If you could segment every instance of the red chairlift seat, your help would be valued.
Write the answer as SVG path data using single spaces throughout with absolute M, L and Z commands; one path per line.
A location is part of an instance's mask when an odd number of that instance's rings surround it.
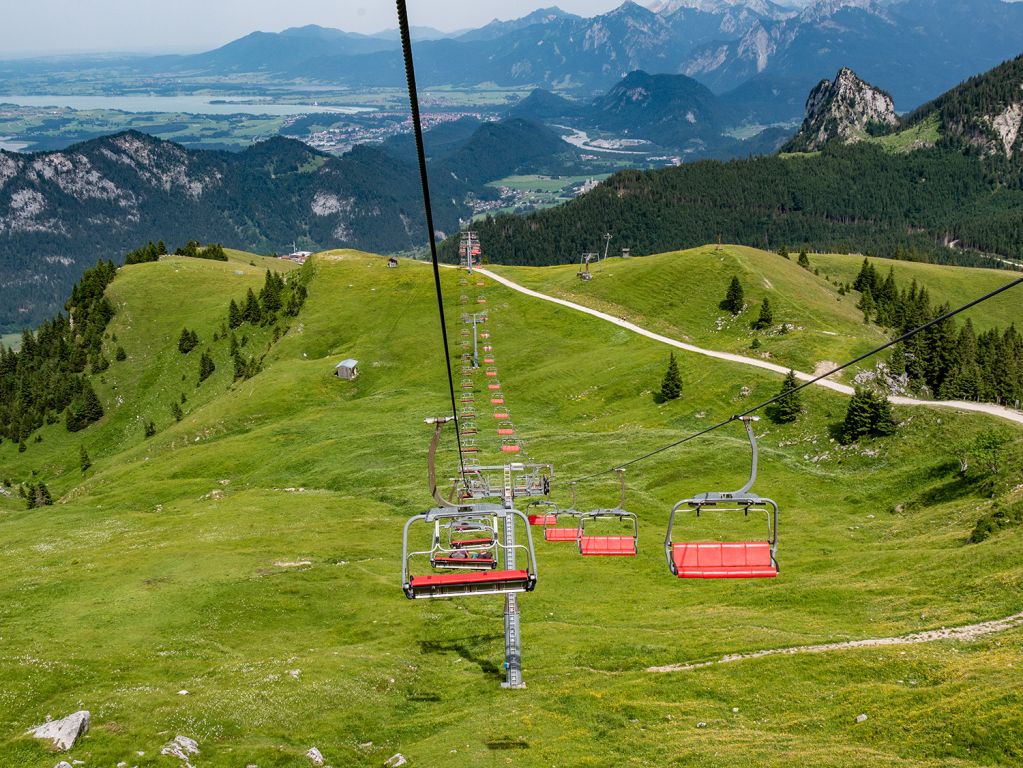
M 544 532 L 544 537 L 546 541 L 555 542 L 575 542 L 578 538 L 578 527 L 573 527 L 569 528 L 545 527 Z
M 483 280 L 480 280 L 476 282 L 476 286 L 479 287 L 484 287 L 485 283 Z
M 491 404 L 496 405 L 504 405 L 505 401 L 503 397 L 492 397 L 490 400 Z
M 489 331 L 483 331 L 478 335 L 483 339 L 487 339 L 491 336 L 490 335 Z
M 672 558 L 675 565 L 676 575 L 680 578 L 770 578 L 778 576 L 778 569 L 771 556 L 772 544 L 766 541 L 759 542 L 684 542 L 674 543 L 672 549 Z
M 464 539 L 452 539 L 450 543 L 453 548 L 475 547 L 484 546 L 491 546 L 495 542 L 493 535 L 492 537 Z
M 517 440 L 507 438 L 502 441 L 501 450 L 502 452 L 511 453 L 517 453 L 521 451 L 521 446 Z
M 478 304 L 484 304 L 486 303 L 486 299 L 484 297 L 480 297 L 476 300 Z
M 412 598 L 491 594 L 531 591 L 535 585 L 535 578 L 526 570 L 495 571 L 442 574 L 433 574 L 411 577 L 405 591 L 407 597 Z
M 485 356 L 483 362 L 486 364 L 492 364 L 495 362 L 495 358 L 491 356 Z
M 486 371 L 486 377 L 496 378 L 498 373 L 496 367 L 490 365 Z
M 492 352 L 492 345 L 488 344 L 484 344 L 486 345 L 483 345 L 483 351 L 486 353 Z
M 580 536 L 579 541 L 579 552 L 585 556 L 635 556 L 637 552 L 636 539 L 631 536 Z
M 496 409 L 494 413 L 494 418 L 499 419 L 505 419 L 509 418 L 509 413 L 502 409 Z
M 510 436 L 515 434 L 514 428 L 511 422 L 502 422 L 499 426 L 497 430 L 498 435 L 506 436 Z
M 490 390 L 501 390 L 501 386 L 500 382 L 496 381 L 492 381 L 487 384 L 487 388 Z

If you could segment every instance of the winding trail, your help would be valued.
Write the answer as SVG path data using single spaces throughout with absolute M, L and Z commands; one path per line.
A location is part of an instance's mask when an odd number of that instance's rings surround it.
M 487 269 L 476 267 L 475 271 L 511 289 L 531 297 L 546 301 L 596 317 L 643 336 L 679 349 L 717 359 L 760 368 L 785 375 L 790 368 L 762 360 L 731 353 L 705 349 L 653 332 L 624 319 L 563 299 L 557 298 L 525 287 Z M 888 398 L 893 404 L 900 405 L 945 408 L 982 413 L 1023 425 L 1023 412 L 994 404 L 964 401 L 932 401 L 892 395 Z M 823 378 L 816 385 L 847 395 L 854 394 L 853 387 Z M 813 375 L 798 371 L 794 373 L 800 381 L 811 381 Z
M 792 655 L 818 653 L 840 650 L 918 644 L 945 640 L 960 641 L 973 641 L 989 635 L 1006 631 L 1023 625 L 1023 612 L 1005 618 L 969 625 L 925 631 L 897 637 L 878 638 L 764 650 L 726 655 L 717 660 L 701 662 L 649 667 L 646 671 L 652 673 L 664 673 L 681 672 L 710 667 L 728 663 L 779 655 Z

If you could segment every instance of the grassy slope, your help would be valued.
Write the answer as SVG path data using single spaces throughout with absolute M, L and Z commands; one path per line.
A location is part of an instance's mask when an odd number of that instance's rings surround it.
M 593 279 L 585 283 L 576 277 L 578 266 L 536 268 L 496 266 L 495 271 L 525 286 L 629 319 L 645 327 L 679 339 L 718 350 L 761 356 L 811 372 L 817 362 L 847 360 L 880 344 L 885 338 L 877 326 L 864 326 L 861 312 L 855 308 L 860 294 L 841 295 L 831 281 L 852 282 L 862 265 L 862 256 L 812 255 L 811 266 L 820 269 L 820 276 L 799 267 L 795 262 L 758 249 L 730 245 L 719 248 L 712 246 L 628 260 L 610 259 L 592 267 Z M 875 263 L 884 276 L 891 265 L 901 286 L 915 278 L 930 289 L 933 300 L 961 304 L 1015 278 L 1016 274 L 1000 270 L 970 269 L 876 259 Z M 1005 327 L 1018 318 L 1019 297 L 1008 293 L 969 313 L 980 330 L 995 324 Z M 735 319 L 719 307 L 732 277 L 737 275 L 744 288 L 747 309 Z M 755 333 L 749 328 L 766 296 L 773 307 L 775 328 L 768 332 Z M 782 321 L 796 325 L 795 331 L 782 335 L 777 331 Z M 759 337 L 763 346 L 757 352 L 749 349 L 754 335 Z
M 76 440 L 55 428 L 23 455 L 0 444 L 0 466 L 20 480 L 37 468 L 64 503 L 32 512 L 0 499 L 0 626 L 0 764 L 51 768 L 56 758 L 19 734 L 33 723 L 83 707 L 93 711 L 93 732 L 70 755 L 88 764 L 168 765 L 157 750 L 177 732 L 200 740 L 202 766 L 305 766 L 304 751 L 316 744 L 332 764 L 377 766 L 398 750 L 418 765 L 437 765 L 453 756 L 466 765 L 972 765 L 1009 764 L 1021 757 L 1020 695 L 1012 667 L 1023 663 L 1023 631 L 979 643 L 766 659 L 677 675 L 650 676 L 647 665 L 713 658 L 730 651 L 897 633 L 1003 615 L 1020 610 L 1019 529 L 967 548 L 963 542 L 985 502 L 954 477 L 948 456 L 932 447 L 990 423 L 975 417 L 914 411 L 899 440 L 881 441 L 876 458 L 829 444 L 826 430 L 843 413 L 843 400 L 823 391 L 808 394 L 811 417 L 792 427 L 759 424 L 765 453 L 759 489 L 777 498 L 783 510 L 780 580 L 769 583 L 683 583 L 668 577 L 659 545 L 669 505 L 684 494 L 739 484 L 747 451 L 738 433 L 720 433 L 630 470 L 630 504 L 641 517 L 641 555 L 635 561 L 581 560 L 567 547 L 539 543 L 541 586 L 522 600 L 526 691 L 500 692 L 501 599 L 409 603 L 398 590 L 400 523 L 426 505 L 424 416 L 447 411 L 429 269 L 411 261 L 388 271 L 382 259 L 347 253 L 317 258 L 308 304 L 253 380 L 230 386 L 223 341 L 215 349 L 218 372 L 196 392 L 193 361 L 177 353 L 179 327 L 196 327 L 205 344 L 217 323 L 205 315 L 262 278 L 238 265 L 172 260 L 125 270 L 111 287 L 120 310 L 111 327 L 131 357 L 107 371 L 103 399 L 130 392 L 130 403 L 85 432 L 96 466 L 80 479 Z M 777 390 L 777 377 L 687 355 L 680 360 L 687 391 L 684 400 L 658 407 L 650 396 L 664 368 L 665 349 L 599 321 L 492 286 L 487 291 L 495 350 L 510 408 L 534 459 L 555 462 L 562 479 L 609 465 L 736 410 L 745 384 L 756 399 Z M 178 391 L 184 373 L 192 409 L 179 425 L 171 422 L 164 401 Z M 361 360 L 362 377 L 350 384 L 331 378 L 332 363 L 349 354 Z M 616 494 L 612 481 L 580 487 L 580 505 L 604 504 Z M 131 427 L 147 408 L 162 430 L 147 442 Z M 457 273 L 444 272 L 448 297 L 458 296 Z M 139 356 L 160 375 L 143 383 Z M 311 565 L 288 569 L 273 563 L 308 559 Z

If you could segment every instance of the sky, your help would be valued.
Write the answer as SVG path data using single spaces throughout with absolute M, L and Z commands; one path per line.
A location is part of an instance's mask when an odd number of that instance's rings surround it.
M 316 24 L 352 32 L 371 33 L 397 26 L 394 0 L 129 0 L 0 0 L 4 7 L 0 17 L 0 59 L 57 53 L 98 52 L 194 52 L 211 49 L 256 30 L 276 32 L 288 27 Z M 591 16 L 616 8 L 623 0 L 407 0 L 411 24 L 419 26 L 430 26 L 446 31 L 483 26 L 494 18 L 511 19 L 523 16 L 539 7 L 556 6 L 578 15 Z

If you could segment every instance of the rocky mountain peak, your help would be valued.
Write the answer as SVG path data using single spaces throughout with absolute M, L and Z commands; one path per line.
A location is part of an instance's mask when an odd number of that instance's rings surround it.
M 855 142 L 864 136 L 872 126 L 892 127 L 899 124 L 891 96 L 860 79 L 851 69 L 842 67 L 833 81 L 823 80 L 811 91 L 806 103 L 806 116 L 799 132 L 786 149 L 790 151 L 815 151 L 832 141 Z

